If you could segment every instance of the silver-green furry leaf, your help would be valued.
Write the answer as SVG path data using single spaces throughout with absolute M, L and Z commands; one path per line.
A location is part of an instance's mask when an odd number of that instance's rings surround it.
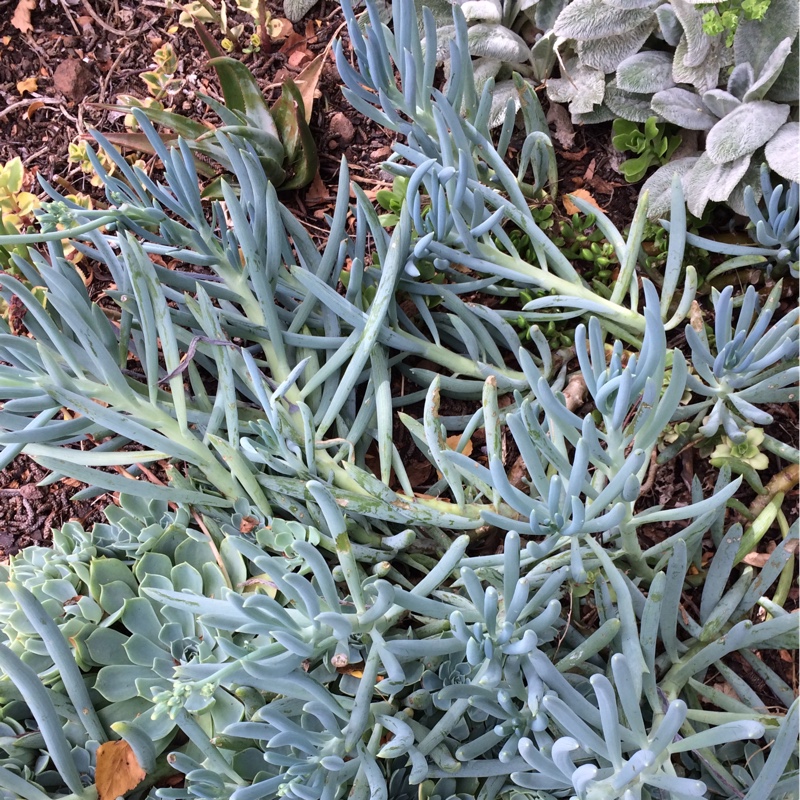
M 741 104 L 722 120 L 709 132 L 706 143 L 706 148 L 709 158 L 716 164 L 725 164 L 752 153 L 761 146 L 767 143 L 787 120 L 790 110 L 788 105 L 776 104 L 766 100 Z

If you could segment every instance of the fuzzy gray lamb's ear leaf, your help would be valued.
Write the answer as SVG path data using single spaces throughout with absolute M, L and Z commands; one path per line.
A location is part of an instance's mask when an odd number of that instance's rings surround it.
M 703 15 L 691 4 L 682 0 L 674 0 L 671 4 L 684 32 L 683 39 L 685 47 L 681 57 L 681 63 L 688 67 L 697 67 L 708 57 L 712 44 L 712 38 L 706 34 L 703 28 Z
M 520 107 L 520 96 L 516 86 L 512 80 L 498 82 L 494 88 L 492 95 L 491 108 L 489 118 L 489 128 L 492 129 L 501 125 L 505 121 L 508 102 L 510 99 L 514 101 L 514 112 L 519 111 Z
M 502 19 L 502 9 L 498 0 L 466 0 L 466 2 L 459 3 L 465 18 L 468 21 L 480 20 L 489 23 L 500 23 Z
M 606 87 L 605 103 L 614 114 L 623 119 L 641 124 L 645 122 L 651 117 L 655 116 L 659 122 L 664 120 L 654 113 L 651 107 L 651 94 L 630 92 L 620 89 L 615 81 L 611 81 Z
M 442 63 L 449 60 L 450 52 L 450 41 L 455 38 L 456 30 L 454 25 L 445 25 L 436 29 L 437 35 L 436 43 L 437 51 L 436 59 L 437 63 Z M 424 54 L 427 43 L 423 41 L 422 45 Z
M 790 53 L 782 69 L 775 82 L 766 94 L 766 99 L 781 103 L 785 102 L 796 103 L 800 92 L 800 40 L 795 36 Z
M 722 202 L 727 199 L 744 176 L 750 163 L 750 156 L 748 155 L 726 164 L 719 165 L 712 162 L 707 153 L 703 153 L 690 170 L 685 173 L 682 180 L 684 194 L 690 213 L 699 218 L 703 215 L 707 203 L 711 200 Z
M 622 61 L 638 52 L 641 47 L 656 27 L 656 18 L 652 16 L 633 29 L 621 34 L 612 36 L 586 40 L 578 42 L 578 51 L 581 61 L 585 64 L 600 70 L 606 74 L 614 72 Z
M 559 15 L 554 26 L 555 33 L 561 37 L 582 40 L 619 35 L 634 30 L 653 15 L 649 9 L 636 9 L 622 13 L 616 8 L 599 0 L 574 0 Z
M 672 58 L 670 54 L 660 51 L 646 51 L 636 53 L 619 63 L 616 70 L 616 86 L 623 91 L 644 94 L 650 94 L 670 88 L 675 85 L 672 78 Z
M 502 66 L 502 61 L 497 59 L 485 58 L 477 58 L 473 63 L 476 92 L 480 95 L 484 85 L 490 78 L 496 78 Z
M 453 4 L 448 0 L 415 0 L 416 14 L 418 20 L 423 21 L 423 8 L 427 8 L 433 16 L 439 38 L 441 39 L 441 27 L 453 24 Z
M 733 48 L 736 64 L 749 63 L 756 74 L 760 73 L 774 51 L 786 37 L 793 39 L 797 36 L 799 25 L 797 0 L 771 0 L 768 9 L 761 20 L 753 20 L 741 19 L 736 31 Z
M 670 162 L 661 167 L 646 180 L 641 189 L 641 193 L 648 192 L 649 199 L 648 208 L 648 217 L 652 220 L 666 217 L 670 213 L 672 192 L 672 179 L 675 174 L 682 176 L 688 172 L 698 160 L 699 156 L 688 156 Z
M 694 130 L 711 130 L 717 122 L 717 118 L 706 109 L 700 96 L 694 92 L 677 87 L 673 87 L 659 92 L 654 95 L 651 102 L 651 106 L 654 112 L 666 120 L 683 128 Z
M 783 178 L 792 181 L 800 183 L 800 122 L 788 122 L 780 128 L 767 144 L 765 150 L 766 159 L 771 169 Z
M 533 78 L 538 83 L 543 83 L 551 74 L 556 61 L 555 43 L 556 39 L 555 33 L 550 29 L 545 35 L 541 36 L 531 48 L 531 59 L 533 67 Z
M 316 3 L 318 0 L 284 0 L 284 13 L 287 19 L 292 22 L 297 22 L 301 20 Z
M 703 102 L 708 109 L 721 120 L 741 104 L 741 101 L 733 95 L 721 89 L 714 89 L 703 93 L 702 98 Z
M 676 47 L 680 41 L 683 34 L 683 29 L 672 6 L 668 3 L 664 3 L 657 8 L 655 12 L 659 25 L 662 37 L 671 47 Z
M 549 33 L 553 31 L 557 18 L 567 5 L 567 0 L 538 0 L 532 8 L 525 13 L 530 18 L 533 11 L 533 22 L 538 29 Z
M 605 91 L 605 79 L 603 73 L 597 70 L 580 65 L 576 59 L 571 59 L 566 64 L 563 71 L 564 77 L 547 81 L 547 91 L 549 99 L 555 102 L 570 103 L 570 109 L 572 113 L 588 113 L 603 102 Z
M 755 78 L 752 66 L 748 63 L 742 63 L 735 66 L 729 77 L 727 87 L 728 92 L 741 100 L 750 88 L 754 82 Z
M 775 49 L 768 59 L 755 81 L 744 95 L 744 103 L 756 100 L 762 100 L 776 81 L 784 67 L 792 47 L 792 40 L 787 36 Z
M 591 112 L 575 112 L 571 113 L 571 122 L 575 125 L 590 125 L 597 124 L 614 120 L 617 115 L 604 103 L 596 107 Z
M 520 63 L 527 62 L 530 57 L 530 48 L 522 38 L 504 26 L 496 24 L 480 24 L 469 27 L 468 36 L 470 54 L 474 56 L 486 57 L 514 63 Z
M 763 195 L 760 178 L 761 169 L 760 164 L 763 160 L 757 152 L 753 157 L 744 176 L 737 184 L 727 198 L 726 203 L 734 212 L 743 216 L 749 216 L 744 198 L 745 189 L 749 187 L 752 192 L 754 201 L 757 205 Z
M 621 10 L 625 11 L 643 9 L 649 9 L 653 10 L 660 0 L 604 0 L 610 5 Z
M 741 104 L 723 119 L 719 121 L 709 133 L 706 142 L 706 151 L 710 159 L 716 164 L 725 164 L 750 154 L 770 140 L 787 120 L 791 108 L 787 105 L 775 104 L 767 100 Z
M 676 84 L 688 84 L 693 86 L 701 92 L 715 88 L 719 85 L 720 70 L 727 65 L 730 59 L 730 52 L 720 47 L 718 41 L 709 50 L 707 56 L 699 65 L 689 65 L 686 58 L 688 50 L 687 39 L 683 37 L 676 48 L 673 63 L 672 77 Z

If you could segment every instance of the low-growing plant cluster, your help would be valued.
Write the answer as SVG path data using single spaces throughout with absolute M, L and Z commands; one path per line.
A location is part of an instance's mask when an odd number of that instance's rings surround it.
M 49 198 L 36 212 L 36 227 L 0 238 L 18 274 L 0 274 L 0 296 L 24 305 L 22 334 L 0 319 L 0 465 L 23 452 L 54 472 L 88 484 L 81 496 L 119 493 L 91 531 L 72 521 L 54 532 L 53 548 L 27 547 L 4 567 L 0 602 L 0 797 L 36 800 L 115 798 L 355 800 L 682 800 L 686 798 L 792 798 L 798 782 L 798 700 L 780 672 L 781 655 L 797 650 L 797 616 L 788 609 L 800 526 L 783 504 L 799 460 L 797 450 L 765 433 L 777 405 L 797 399 L 798 312 L 782 308 L 780 279 L 767 294 L 728 287 L 702 297 L 686 250 L 706 240 L 688 232 L 682 182 L 672 180 L 664 268 L 652 270 L 643 249 L 649 198 L 644 192 L 626 237 L 601 210 L 574 196 L 580 215 L 556 228 L 544 202 L 557 196 L 555 153 L 536 93 L 518 73 L 498 109 L 492 75 L 482 84 L 471 68 L 475 45 L 465 10 L 453 8 L 447 86 L 437 86 L 437 22 L 424 6 L 421 32 L 412 0 L 395 0 L 390 29 L 372 1 L 361 19 L 344 3 L 353 61 L 339 42 L 334 54 L 352 106 L 399 136 L 385 169 L 397 177 L 376 208 L 342 163 L 328 238 L 321 250 L 281 200 L 257 140 L 228 123 L 203 139 L 226 169 L 210 198 L 202 195 L 195 151 L 183 137 L 166 143 L 151 125 L 161 111 L 130 111 L 164 171 L 156 178 L 128 162 L 100 132 L 93 135 L 114 171 L 86 149 L 107 196 L 103 209 L 87 209 L 41 181 Z M 752 196 L 754 245 L 711 242 L 719 274 L 754 263 L 784 269 L 797 240 L 787 228 L 798 198 L 773 187 L 765 214 Z M 656 467 L 693 445 L 709 450 L 710 468 L 690 479 L 686 502 L 651 504 Z M 66 248 L 112 278 L 103 303 L 92 298 Z M 410 439 L 431 467 L 432 485 L 416 486 L 400 442 Z M 776 474 L 749 509 L 740 488 L 769 466 Z M 571 246 L 593 255 L 583 261 L 615 274 L 585 278 L 563 251 Z M 514 172 L 508 164 L 518 108 L 523 129 Z M 555 347 L 544 332 L 568 320 L 570 338 Z
M 655 220 L 669 211 L 669 192 L 673 175 L 680 174 L 690 211 L 699 218 L 709 202 L 725 203 L 738 214 L 747 215 L 743 193 L 748 186 L 758 200 L 761 194 L 759 172 L 762 162 L 785 181 L 800 181 L 800 146 L 798 142 L 798 15 L 793 0 L 746 0 L 742 2 L 693 3 L 682 0 L 536 0 L 518 3 L 510 0 L 456 0 L 467 26 L 466 43 L 479 89 L 493 77 L 492 123 L 499 126 L 504 116 L 500 113 L 510 99 L 519 107 L 511 72 L 516 72 L 533 85 L 545 83 L 550 102 L 567 104 L 574 124 L 591 124 L 616 120 L 628 131 L 636 125 L 672 124 L 682 130 L 683 145 L 676 160 L 668 160 L 676 146 L 664 140 L 656 148 L 646 147 L 655 157 L 644 159 L 644 152 L 622 172 L 627 179 L 641 180 L 651 164 L 659 165 L 644 187 L 651 193 L 650 216 Z M 432 23 L 440 32 L 437 60 L 449 76 L 456 68 L 446 43 L 456 35 L 449 1 L 428 2 Z M 646 133 L 640 147 L 655 135 Z

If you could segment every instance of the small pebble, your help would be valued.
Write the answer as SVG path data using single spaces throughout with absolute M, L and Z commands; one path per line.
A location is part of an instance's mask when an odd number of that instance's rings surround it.
M 344 113 L 338 112 L 331 118 L 329 125 L 329 132 L 338 139 L 340 145 L 346 145 L 353 141 L 355 130 L 353 125 Z

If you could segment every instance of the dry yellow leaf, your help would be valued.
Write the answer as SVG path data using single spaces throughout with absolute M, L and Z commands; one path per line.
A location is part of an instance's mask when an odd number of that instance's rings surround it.
M 28 107 L 25 112 L 25 117 L 30 120 L 35 112 L 44 107 L 45 103 L 43 101 L 37 100 Z
M 27 92 L 32 93 L 38 89 L 38 79 L 34 76 L 29 77 L 16 83 L 16 87 L 19 94 L 22 95 Z
M 570 193 L 570 194 L 579 198 L 587 202 L 599 210 L 601 210 L 600 206 L 588 191 L 584 189 L 578 189 Z M 578 207 L 571 201 L 569 196 L 564 196 L 563 203 L 566 213 L 570 215 L 577 213 L 580 213 Z
M 98 749 L 96 757 L 95 783 L 98 793 L 99 800 L 114 800 L 137 786 L 145 778 L 147 773 L 141 767 L 129 744 L 123 740 L 103 743 Z
M 22 33 L 29 33 L 33 31 L 33 26 L 31 22 L 31 13 L 36 6 L 36 0 L 19 0 L 11 19 L 11 25 Z

